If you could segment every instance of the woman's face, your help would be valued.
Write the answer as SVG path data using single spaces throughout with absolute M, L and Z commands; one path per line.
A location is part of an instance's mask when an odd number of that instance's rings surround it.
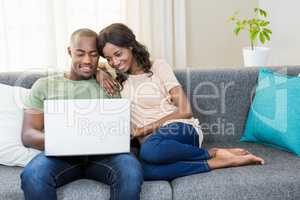
M 123 72 L 128 72 L 132 66 L 134 62 L 134 58 L 132 52 L 132 51 L 130 48 L 120 47 L 110 43 L 106 43 L 103 49 L 103 53 L 109 64 L 110 65 L 114 68 Z

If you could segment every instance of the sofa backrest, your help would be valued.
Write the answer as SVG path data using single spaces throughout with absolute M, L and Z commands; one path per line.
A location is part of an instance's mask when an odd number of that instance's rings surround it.
M 259 68 L 255 67 L 238 67 L 236 68 L 190 68 L 182 70 L 175 70 L 175 74 L 186 92 L 193 109 L 194 117 L 198 118 L 202 127 L 204 133 L 205 143 L 224 144 L 238 141 L 243 131 L 251 101 L 254 94 Z M 4 72 L 0 73 L 0 83 L 30 88 L 32 85 L 38 78 L 49 75 L 49 72 L 37 71 L 31 72 Z M 269 67 L 272 69 L 284 74 L 297 75 L 300 73 L 300 66 L 290 66 L 288 67 Z
M 176 71 L 176 75 L 183 86 L 186 92 L 192 106 L 194 116 L 199 119 L 204 135 L 204 143 L 223 144 L 231 144 L 239 141 L 241 135 L 242 135 L 244 127 L 253 96 L 255 92 L 259 68 L 257 67 L 237 67 L 235 68 L 229 68 L 189 69 Z M 300 66 L 292 66 L 288 67 L 269 67 L 272 69 L 280 73 L 292 75 L 298 75 L 300 72 Z
M 26 88 L 31 88 L 31 87 L 35 81 L 42 77 L 47 76 L 50 74 L 44 71 L 30 71 L 28 72 L 1 72 L 0 75 L 0 83 L 15 86 L 20 86 Z

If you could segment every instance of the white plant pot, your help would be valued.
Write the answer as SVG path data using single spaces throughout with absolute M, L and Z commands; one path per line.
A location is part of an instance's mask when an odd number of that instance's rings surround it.
M 245 47 L 243 49 L 244 65 L 247 66 L 264 66 L 266 65 L 269 53 L 269 48 L 267 47 L 254 47 L 253 51 L 251 48 L 251 47 Z

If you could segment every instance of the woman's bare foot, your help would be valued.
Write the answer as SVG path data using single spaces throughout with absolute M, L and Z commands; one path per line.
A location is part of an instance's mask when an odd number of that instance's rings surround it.
M 234 167 L 246 165 L 257 164 L 264 164 L 264 160 L 262 158 L 255 156 L 252 154 L 240 155 L 236 155 L 226 149 L 218 149 L 215 153 L 215 157 L 211 158 L 213 159 L 208 160 L 208 164 L 210 168 L 211 169 L 215 169 L 229 167 Z
M 216 151 L 220 148 L 212 148 L 208 150 L 209 156 L 212 158 L 216 156 Z
M 241 148 L 227 148 L 229 149 L 225 149 L 232 153 L 236 155 L 246 155 L 251 153 L 246 150 Z
M 246 154 L 248 155 L 238 156 L 239 158 L 235 164 L 237 165 L 235 166 L 251 165 L 251 164 L 256 165 L 262 165 L 266 162 L 261 158 L 252 154 Z
M 212 148 L 208 150 L 210 157 L 212 158 L 216 156 L 216 151 L 219 150 L 226 150 L 235 155 L 246 155 L 251 153 L 246 150 L 241 148 Z

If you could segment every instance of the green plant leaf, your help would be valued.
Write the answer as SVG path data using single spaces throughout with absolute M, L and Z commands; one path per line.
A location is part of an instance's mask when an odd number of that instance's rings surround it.
M 264 31 L 262 32 L 266 39 L 266 40 L 270 41 L 270 35 L 266 32 Z
M 265 37 L 263 33 L 261 32 L 260 31 L 259 38 L 261 43 L 264 44 L 265 42 Z
M 237 36 L 238 35 L 241 29 L 240 27 L 236 27 L 234 30 L 234 32 Z
M 262 21 L 260 24 L 260 26 L 264 27 L 269 25 L 271 23 L 268 21 Z
M 250 33 L 250 40 L 255 41 L 259 32 L 259 30 L 255 30 L 251 32 Z
M 235 11 L 228 19 L 228 21 L 238 21 L 239 19 L 238 20 L 239 11 Z
M 260 25 L 260 20 L 256 19 L 252 19 L 254 20 L 251 20 L 251 25 L 254 27 L 260 29 L 258 28 Z
M 266 17 L 267 17 L 267 12 L 265 10 L 261 9 L 259 9 L 260 15 Z
M 227 21 L 235 21 L 235 16 L 230 16 Z
M 253 9 L 255 13 L 254 17 L 250 18 L 241 18 L 237 16 L 238 12 L 235 12 L 229 19 L 229 20 L 234 22 L 235 27 L 234 27 L 233 31 L 235 35 L 239 35 L 242 30 L 247 30 L 248 34 L 248 38 L 250 39 L 251 46 L 252 46 L 258 43 L 259 40 L 263 45 L 266 41 L 270 41 L 270 36 L 272 33 L 271 29 L 266 28 L 270 23 L 270 22 L 264 19 L 263 18 L 263 17 L 267 17 L 267 12 L 264 10 L 257 7 Z
M 266 33 L 272 34 L 272 31 L 270 29 L 264 28 L 263 27 L 263 31 L 268 32 Z
M 255 19 L 250 20 L 251 25 L 252 24 L 256 24 L 257 22 L 258 21 L 254 18 Z

